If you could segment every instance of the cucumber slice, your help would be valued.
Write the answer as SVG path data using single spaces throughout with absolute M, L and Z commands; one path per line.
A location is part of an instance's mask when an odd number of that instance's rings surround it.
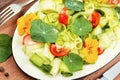
M 52 63 L 52 68 L 50 72 L 50 75 L 51 73 L 54 77 L 59 71 L 59 69 L 61 61 L 59 58 L 55 58 Z
M 102 33 L 102 30 L 100 26 L 99 25 L 93 30 L 92 34 L 94 35 L 98 35 Z
M 33 64 L 37 67 L 42 71 L 47 74 L 49 74 L 50 70 L 51 72 L 52 66 L 50 64 L 49 60 L 45 57 L 41 55 L 40 57 L 39 55 L 35 53 L 35 54 L 32 55 L 29 60 L 33 63 L 31 64 Z
M 51 63 L 50 60 L 41 54 L 37 55 L 39 54 L 34 53 L 30 58 L 29 60 L 34 64 L 39 67 L 43 64 L 50 64 Z
M 40 5 L 40 8 L 42 12 L 48 14 L 46 13 L 57 12 L 55 11 L 59 12 L 64 6 L 62 2 L 62 0 L 41 0 L 39 1 Z
M 66 77 L 72 76 L 73 74 L 68 68 L 65 63 L 61 62 L 60 69 L 62 75 Z
M 41 0 L 39 1 L 40 5 L 40 8 L 42 12 L 47 13 L 51 12 L 51 11 L 55 10 L 55 4 L 53 0 Z
M 37 54 L 33 54 L 30 58 L 29 60 L 35 65 L 38 67 L 40 67 L 44 62 L 44 60 Z
M 99 23 L 102 28 L 108 23 L 108 19 L 105 17 L 101 17 L 100 19 L 100 23 Z
M 23 45 L 23 50 L 27 56 L 31 57 L 34 53 L 41 53 L 43 49 L 44 45 L 45 44 L 35 44 L 37 45 L 32 45 L 26 46 L 28 45 L 24 46 Z
M 112 29 L 107 30 L 105 33 L 99 35 L 98 39 L 99 37 L 99 46 L 103 47 L 104 48 L 109 48 L 107 47 L 111 48 L 109 47 L 114 48 L 115 47 L 117 40 L 116 42 L 116 38 L 115 34 Z

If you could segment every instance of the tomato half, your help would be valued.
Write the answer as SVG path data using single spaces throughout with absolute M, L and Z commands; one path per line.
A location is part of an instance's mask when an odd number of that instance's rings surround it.
M 22 44 L 25 45 L 31 45 L 38 44 L 38 43 L 33 41 L 30 36 L 30 34 L 28 34 L 24 36 L 23 39 Z
M 50 51 L 53 55 L 57 57 L 61 57 L 67 55 L 70 51 L 70 49 L 68 49 L 61 47 L 63 48 L 59 48 L 54 44 L 50 44 Z
M 111 4 L 120 4 L 120 0 L 108 0 L 108 3 Z
M 58 18 L 60 24 L 61 23 L 65 25 L 69 24 L 68 23 L 68 11 L 66 7 L 64 7 L 61 11 Z
M 97 27 L 98 23 L 99 25 L 100 19 L 100 13 L 95 11 L 90 15 L 89 19 L 92 24 L 93 28 Z
M 101 47 L 98 47 L 98 55 L 101 55 L 104 51 L 105 50 Z

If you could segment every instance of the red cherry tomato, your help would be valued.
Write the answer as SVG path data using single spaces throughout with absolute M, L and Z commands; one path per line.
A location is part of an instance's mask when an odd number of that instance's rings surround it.
M 95 11 L 90 15 L 89 19 L 92 24 L 93 28 L 97 27 L 98 23 L 99 25 L 100 19 L 100 13 Z
M 84 42 L 83 46 L 86 48 L 86 43 Z
M 61 23 L 65 25 L 69 24 L 68 23 L 68 11 L 66 7 L 64 7 L 61 11 L 58 18 L 60 24 Z
M 101 55 L 104 51 L 105 50 L 101 47 L 98 47 L 98 55 Z
M 33 41 L 30 36 L 30 34 L 28 34 L 24 36 L 23 39 L 22 44 L 25 45 L 31 45 L 38 44 L 38 43 Z
M 67 55 L 70 51 L 70 49 L 63 48 L 59 48 L 54 44 L 50 44 L 50 51 L 53 55 L 57 57 L 61 57 Z
M 120 4 L 120 0 L 108 0 L 108 3 L 111 4 Z

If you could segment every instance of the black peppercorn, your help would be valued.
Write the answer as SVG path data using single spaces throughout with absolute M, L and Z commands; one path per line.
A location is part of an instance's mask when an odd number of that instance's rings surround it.
M 4 72 L 4 69 L 1 65 L 0 68 L 0 72 Z
M 4 76 L 7 77 L 10 75 L 6 72 L 5 74 L 4 72 Z

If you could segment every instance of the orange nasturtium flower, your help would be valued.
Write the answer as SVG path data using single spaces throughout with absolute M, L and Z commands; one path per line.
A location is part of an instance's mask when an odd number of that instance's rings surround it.
M 85 39 L 85 46 L 84 47 L 80 52 L 83 57 L 84 60 L 88 63 L 95 63 L 97 61 L 98 57 L 98 49 L 97 51 L 98 47 L 98 41 L 95 39 L 91 39 L 93 38 L 89 37 Z
M 17 21 L 18 30 L 18 34 L 21 36 L 26 33 L 27 34 L 31 33 L 30 32 L 31 22 L 34 20 L 40 18 L 34 13 L 30 13 L 26 15 L 19 18 Z

